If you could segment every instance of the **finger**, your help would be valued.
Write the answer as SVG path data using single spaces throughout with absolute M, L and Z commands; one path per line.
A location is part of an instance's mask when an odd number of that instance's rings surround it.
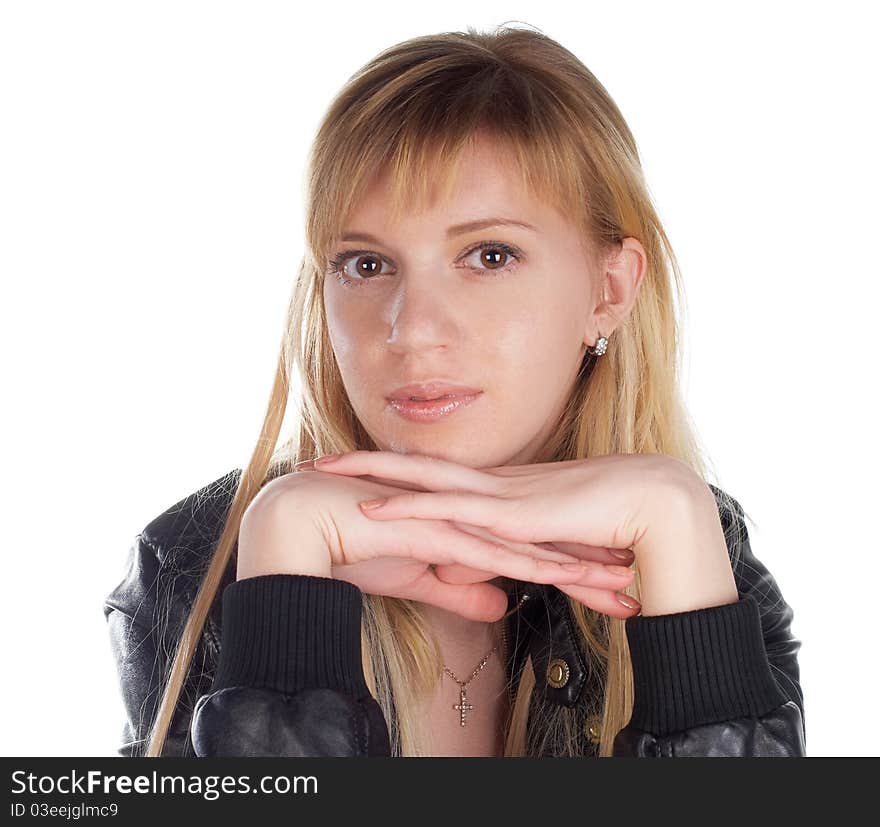
M 558 589 L 576 600 L 593 609 L 615 618 L 625 619 L 641 613 L 641 606 L 636 599 L 629 595 L 624 595 L 628 601 L 639 605 L 634 609 L 628 608 L 619 602 L 616 596 L 617 592 L 612 589 L 603 589 L 571 584 L 556 585 Z
M 618 566 L 607 567 L 596 563 L 596 568 L 589 570 L 579 582 L 557 587 L 562 590 L 579 588 L 580 597 L 572 593 L 572 597 L 585 603 L 589 600 L 602 600 L 605 608 L 599 610 L 609 614 L 611 608 L 617 610 L 622 608 L 615 599 L 609 603 L 607 596 L 614 597 L 613 592 L 630 586 L 635 576 L 634 570 Z M 435 566 L 434 575 L 443 582 L 454 584 L 471 584 L 493 579 L 495 575 L 491 572 L 474 569 L 458 564 L 447 566 Z M 617 570 L 611 572 L 608 568 Z
M 586 569 L 581 579 L 569 585 L 576 586 L 591 587 L 601 589 L 622 589 L 631 584 L 635 576 L 634 570 L 628 567 L 617 565 L 592 562 L 585 562 Z
M 412 490 L 425 491 L 431 490 L 413 483 L 367 474 L 359 474 L 349 473 L 343 468 L 339 473 L 345 473 L 350 476 L 357 476 L 365 480 L 393 487 Z M 315 460 L 305 460 L 294 465 L 294 471 L 298 473 L 317 470 L 314 465 Z M 319 469 L 322 470 L 331 470 L 329 469 Z
M 633 569 L 627 567 L 615 565 L 606 565 L 598 563 L 588 563 L 584 575 L 576 582 L 568 585 L 590 587 L 603 591 L 624 589 L 634 581 L 635 573 Z M 479 570 L 459 564 L 436 566 L 434 571 L 437 578 L 444 582 L 452 584 L 465 584 L 481 582 L 492 579 L 497 576 L 492 572 Z
M 500 619 L 508 609 L 508 597 L 502 589 L 485 583 L 463 584 L 456 585 L 447 583 L 437 578 L 431 570 L 427 569 L 424 575 L 410 587 L 409 592 L 413 599 L 445 609 L 468 619 L 486 622 L 494 622 Z
M 514 551 L 503 543 L 486 540 L 455 528 L 444 521 L 438 522 L 414 519 L 399 521 L 392 536 L 398 541 L 397 545 L 392 544 L 385 553 L 391 556 L 408 556 L 426 563 L 443 564 L 460 563 L 471 568 L 492 572 L 497 576 L 504 576 L 537 583 L 576 583 L 585 573 L 586 567 L 583 561 L 562 563 L 557 561 L 541 559 L 531 554 Z
M 449 565 L 439 565 L 434 568 L 435 574 L 438 579 L 449 584 L 465 584 L 481 582 L 498 577 L 494 572 L 475 569 L 461 564 L 451 564 Z
M 389 496 L 379 506 L 365 507 L 369 500 L 359 503 L 362 513 L 371 519 L 381 521 L 408 518 L 457 521 L 490 529 L 510 540 L 528 540 L 527 536 L 520 538 L 510 535 L 511 527 L 516 524 L 514 510 L 519 506 L 512 500 L 505 500 L 496 496 L 464 491 L 438 491 L 426 493 L 414 492 Z M 507 531 L 501 531 L 499 527 L 507 525 Z
M 369 475 L 416 484 L 427 491 L 464 489 L 470 491 L 489 493 L 498 489 L 498 477 L 482 471 L 428 455 L 418 454 L 402 454 L 390 451 L 377 451 L 357 450 L 338 455 L 330 462 L 315 461 L 313 470 L 352 475 Z
M 570 467 L 583 464 L 584 459 L 564 460 L 566 461 L 544 462 L 520 465 L 506 465 L 480 468 L 481 471 L 498 476 L 505 476 L 509 477 L 524 476 L 539 474 L 545 470 L 549 470 Z
M 406 490 L 421 491 L 423 492 L 431 490 L 412 482 L 368 474 L 360 474 L 350 473 L 344 469 L 339 472 L 348 476 L 355 476 L 366 481 L 377 483 L 382 485 Z M 308 465 L 296 469 L 297 472 L 301 472 L 317 470 Z
M 531 554 L 539 559 L 554 560 L 561 562 L 577 562 L 583 559 L 577 552 L 581 548 L 590 548 L 576 543 L 567 544 L 571 550 L 562 550 L 555 547 L 553 543 L 536 543 L 522 542 L 505 538 L 499 538 L 486 528 L 453 520 L 448 523 L 463 532 L 472 534 L 493 542 L 502 542 L 515 551 Z
M 381 485 L 389 486 L 400 489 L 424 492 L 431 490 L 409 481 L 371 475 L 356 475 L 362 479 L 377 483 Z
M 619 565 L 631 565 L 635 558 L 634 552 L 630 549 L 617 549 L 564 541 L 557 541 L 550 544 L 562 552 L 572 554 L 582 559 L 593 560 L 597 562 Z

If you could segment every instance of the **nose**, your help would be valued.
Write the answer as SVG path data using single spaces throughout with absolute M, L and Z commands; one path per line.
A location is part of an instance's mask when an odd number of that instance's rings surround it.
M 387 341 L 389 349 L 403 353 L 428 350 L 451 345 L 463 335 L 464 321 L 462 317 L 463 302 L 453 294 L 454 287 L 426 273 L 424 278 L 413 278 L 403 281 L 393 297 L 389 313 L 390 332 Z

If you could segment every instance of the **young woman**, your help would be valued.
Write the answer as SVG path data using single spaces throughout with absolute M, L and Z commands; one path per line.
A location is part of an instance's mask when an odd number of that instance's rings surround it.
M 275 384 L 251 462 L 175 504 L 145 527 L 130 550 L 128 573 L 104 604 L 127 710 L 123 755 L 661 756 L 805 754 L 804 716 L 791 612 L 771 574 L 752 553 L 740 503 L 710 482 L 677 385 L 680 338 L 673 303 L 681 274 L 651 202 L 633 136 L 607 91 L 574 55 L 540 32 L 505 28 L 421 37 L 387 48 L 353 77 L 332 103 L 313 143 L 308 176 L 306 254 L 294 287 Z M 294 369 L 302 380 L 297 427 L 277 448 Z M 358 507 L 386 497 L 383 508 Z

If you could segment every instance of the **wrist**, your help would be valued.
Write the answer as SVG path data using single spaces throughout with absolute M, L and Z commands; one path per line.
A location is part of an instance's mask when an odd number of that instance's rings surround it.
M 265 500 L 257 509 L 248 509 L 242 520 L 239 533 L 237 571 L 237 580 L 268 574 L 297 574 L 331 578 L 331 560 L 326 541 L 322 533 L 301 509 L 293 509 L 288 499 Z
M 665 500 L 662 516 L 657 518 L 644 533 L 635 549 L 639 576 L 639 595 L 643 616 L 669 614 L 729 604 L 738 601 L 739 596 L 716 500 L 707 486 L 701 485 L 689 490 L 680 488 Z

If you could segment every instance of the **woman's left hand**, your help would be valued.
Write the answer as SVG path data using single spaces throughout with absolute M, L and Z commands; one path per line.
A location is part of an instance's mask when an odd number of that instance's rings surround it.
M 369 518 L 382 520 L 406 518 L 444 519 L 483 529 L 508 540 L 544 544 L 585 559 L 621 563 L 612 553 L 631 549 L 639 572 L 642 615 L 666 614 L 737 601 L 738 595 L 716 502 L 711 490 L 691 468 L 677 459 L 660 454 L 614 454 L 569 461 L 476 469 L 432 456 L 381 451 L 354 451 L 316 460 L 314 470 L 372 478 L 379 482 L 423 489 L 387 498 L 379 509 L 361 509 Z M 621 612 L 613 591 L 575 584 L 556 587 L 593 609 L 615 616 Z M 437 576 L 449 582 L 473 582 L 495 576 L 460 566 L 437 567 Z

